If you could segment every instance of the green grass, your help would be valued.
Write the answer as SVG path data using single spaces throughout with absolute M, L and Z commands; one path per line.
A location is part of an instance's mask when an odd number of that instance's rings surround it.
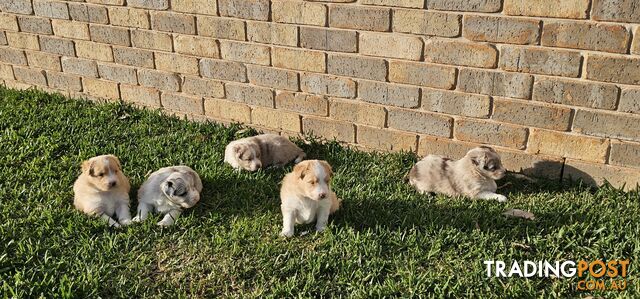
M 0 88 L 0 293 L 5 297 L 196 297 L 213 296 L 236 297 L 318 297 L 323 296 L 362 297 L 430 296 L 435 297 L 583 297 L 591 294 L 575 290 L 576 279 L 486 278 L 483 260 L 546 260 L 631 258 L 628 288 L 624 291 L 597 292 L 590 295 L 612 297 L 639 297 L 637 259 L 640 254 L 640 202 L 637 192 L 625 193 L 606 186 L 599 189 L 542 181 L 532 183 L 507 177 L 512 184 L 503 190 L 511 200 L 507 203 L 419 195 L 401 180 L 416 160 L 415 155 L 363 153 L 332 143 L 313 142 L 301 145 L 310 158 L 328 159 L 336 171 L 333 188 L 343 200 L 343 209 L 331 218 L 328 231 L 299 236 L 299 232 L 314 228 L 310 226 L 297 227 L 297 237 L 288 240 L 278 237 L 281 226 L 278 192 L 280 179 L 292 168 L 269 169 L 255 173 L 235 172 L 222 162 L 224 146 L 230 141 L 253 133 L 240 127 L 189 122 L 117 103 L 99 105 L 35 91 L 20 92 Z M 201 202 L 183 215 L 173 227 L 162 229 L 155 225 L 159 217 L 122 229 L 109 228 L 105 223 L 75 211 L 72 204 L 72 185 L 79 172 L 80 161 L 106 152 L 119 156 L 132 183 L 132 212 L 136 206 L 135 191 L 149 173 L 163 166 L 186 164 L 197 170 L 205 183 Z M 509 207 L 530 210 L 538 217 L 533 221 L 505 217 L 500 214 Z

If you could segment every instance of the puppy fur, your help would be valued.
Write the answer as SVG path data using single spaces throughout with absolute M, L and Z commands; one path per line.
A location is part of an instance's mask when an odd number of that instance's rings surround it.
M 468 151 L 466 155 L 462 159 L 455 161 L 441 156 L 433 155 L 428 155 L 416 164 L 411 170 L 409 174 L 409 183 L 422 193 L 432 192 L 444 194 L 450 196 L 455 196 L 462 195 L 477 199 L 494 199 L 500 202 L 506 202 L 508 198 L 503 195 L 496 194 L 497 186 L 495 181 L 504 177 L 506 171 L 502 165 L 500 157 L 491 147 L 481 146 Z
M 159 169 L 150 175 L 146 182 L 142 185 L 138 191 L 138 201 L 137 216 L 132 220 L 135 222 L 144 221 L 148 216 L 149 212 L 154 211 L 164 214 L 163 219 L 156 224 L 163 226 L 168 226 L 172 225 L 184 209 L 192 207 L 200 200 L 200 193 L 203 187 L 200 177 L 194 170 L 187 166 L 173 166 Z
M 294 167 L 293 171 L 285 176 L 283 180 L 280 194 L 281 200 L 281 209 L 283 216 L 283 228 L 280 236 L 290 237 L 294 235 L 294 228 L 295 224 L 306 224 L 316 221 L 316 231 L 321 232 L 326 228 L 328 221 L 329 215 L 334 213 L 340 206 L 340 201 L 330 187 L 330 180 L 333 174 L 331 166 L 325 161 L 315 160 L 308 160 L 301 162 Z
M 225 156 L 224 161 L 236 169 L 244 169 L 250 171 L 255 171 L 261 168 L 273 165 L 280 167 L 295 159 L 295 163 L 300 162 L 305 157 L 305 153 L 297 146 L 287 138 L 274 134 L 265 134 L 236 140 L 227 145 L 225 152 Z
M 79 210 L 89 215 L 100 217 L 108 222 L 112 226 L 117 227 L 130 224 L 131 220 L 129 209 L 129 198 L 130 184 L 128 178 L 123 174 L 120 162 L 116 156 L 110 155 L 102 155 L 90 159 L 82 163 L 82 173 L 75 182 L 73 187 L 74 191 L 74 206 Z M 116 221 L 112 218 L 115 215 L 119 219 Z

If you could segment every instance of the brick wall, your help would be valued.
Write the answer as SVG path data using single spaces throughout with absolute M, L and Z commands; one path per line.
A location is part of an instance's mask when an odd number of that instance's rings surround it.
M 245 123 L 262 129 L 290 134 L 309 133 L 335 139 L 367 149 L 416 151 L 420 155 L 432 153 L 460 156 L 474 144 L 495 145 L 510 170 L 557 178 L 572 176 L 599 184 L 605 178 L 616 185 L 640 183 L 640 5 L 637 0 L 181 0 L 89 0 L 59 1 L 35 0 L 0 0 L 0 80 L 9 87 L 24 88 L 31 86 L 68 93 L 73 96 L 119 99 L 200 119 Z

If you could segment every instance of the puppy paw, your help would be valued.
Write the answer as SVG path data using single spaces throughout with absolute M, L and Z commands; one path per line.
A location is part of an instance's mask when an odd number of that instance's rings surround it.
M 119 223 L 115 222 L 109 226 L 116 228 L 121 228 L 121 225 Z
M 506 196 L 498 194 L 496 194 L 495 199 L 496 200 L 498 200 L 496 201 L 503 203 L 508 201 L 506 200 L 508 200 Z
M 141 216 L 136 216 L 130 221 L 135 222 L 140 222 L 142 221 L 140 217 Z
M 280 234 L 280 236 L 288 238 L 293 237 L 294 233 L 293 231 L 282 231 Z
M 326 230 L 326 227 L 316 227 L 316 232 L 320 233 Z
M 173 223 L 169 221 L 162 220 L 157 223 L 158 226 L 167 227 L 172 225 Z
M 124 226 L 128 226 L 128 225 L 132 224 L 132 220 L 130 219 L 124 219 L 119 221 L 120 225 Z

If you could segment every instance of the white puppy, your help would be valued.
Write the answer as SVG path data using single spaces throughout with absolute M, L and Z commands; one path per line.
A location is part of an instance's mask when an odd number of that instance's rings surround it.
M 174 166 L 162 168 L 151 174 L 147 180 L 138 191 L 138 201 L 137 216 L 132 220 L 136 222 L 145 220 L 148 216 L 149 212 L 155 210 L 160 213 L 165 214 L 162 220 L 156 224 L 163 226 L 168 226 L 172 225 L 181 213 L 183 208 L 189 208 L 194 206 L 200 199 L 200 193 L 203 187 L 199 176 L 194 170 L 187 166 Z
M 131 220 L 129 209 L 129 198 L 130 184 L 128 179 L 122 172 L 120 161 L 116 156 L 110 155 L 102 155 L 90 159 L 82 163 L 82 173 L 75 182 L 73 187 L 74 191 L 74 206 L 79 210 L 89 215 L 98 216 L 105 220 L 112 226 L 117 227 L 130 224 Z M 119 222 L 119 223 L 112 218 L 116 214 Z
M 481 199 L 494 199 L 500 202 L 506 202 L 508 198 L 503 195 L 496 194 L 497 187 L 495 180 L 501 179 L 505 174 L 505 170 L 502 164 L 499 156 L 492 148 L 484 146 L 480 146 L 469 151 L 462 159 L 455 161 L 444 157 L 433 155 L 428 155 L 416 164 L 411 170 L 409 174 L 409 183 L 422 193 L 432 192 L 444 194 L 450 196 L 464 195 L 472 198 Z
M 250 171 L 255 171 L 260 168 L 270 166 L 268 165 L 282 166 L 290 162 L 295 159 L 295 163 L 300 162 L 305 157 L 305 153 L 297 146 L 287 138 L 276 134 L 263 134 L 255 136 L 236 140 L 228 144 L 225 150 L 225 156 L 224 161 L 236 169 L 244 169 Z
M 328 221 L 329 215 L 335 212 L 340 207 L 340 201 L 330 187 L 330 179 L 333 173 L 331 167 L 326 161 L 312 160 L 308 160 L 299 163 L 294 167 L 293 171 L 285 176 L 283 180 L 280 194 L 281 200 L 281 209 L 283 216 L 283 227 L 281 235 L 286 237 L 290 237 L 294 235 L 294 228 L 295 224 L 306 224 L 316 221 L 316 231 L 321 232 L 326 228 Z

